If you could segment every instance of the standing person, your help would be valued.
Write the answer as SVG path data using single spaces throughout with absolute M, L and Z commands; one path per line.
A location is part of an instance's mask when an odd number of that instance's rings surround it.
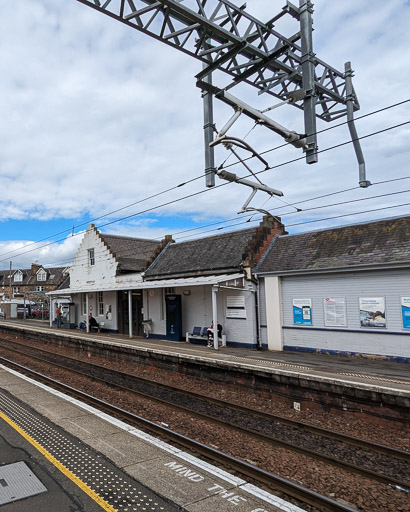
M 57 328 L 61 328 L 61 315 L 62 317 L 61 305 L 58 305 L 56 311 L 56 318 Z

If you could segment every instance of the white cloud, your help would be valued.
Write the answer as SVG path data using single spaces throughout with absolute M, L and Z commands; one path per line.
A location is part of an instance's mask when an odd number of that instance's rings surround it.
M 51 0 L 3 0 L 0 5 L 0 109 L 2 113 L 0 125 L 0 220 L 74 218 L 87 214 L 92 218 L 132 203 L 202 174 L 204 168 L 202 101 L 193 76 L 202 68 L 198 61 L 111 19 L 75 1 L 55 2 Z M 314 49 L 318 57 L 340 70 L 349 59 L 355 71 L 354 83 L 361 105 L 360 115 L 408 98 L 409 71 L 408 60 L 410 34 L 407 28 L 410 6 L 405 0 L 376 0 L 371 4 L 354 0 L 339 2 L 316 0 L 314 16 Z M 358 170 L 352 146 L 348 145 L 319 155 L 319 164 L 308 166 L 302 160 L 259 175 L 263 182 L 284 192 L 284 199 L 290 203 L 358 185 Z M 230 184 L 158 210 L 154 220 L 136 218 L 126 227 L 107 226 L 107 231 L 154 238 L 178 230 L 166 216 L 183 215 L 211 222 L 216 217 L 233 218 L 250 193 L 250 189 Z M 408 126 L 362 140 L 370 181 L 375 182 L 408 174 Z M 410 108 L 408 104 L 356 122 L 360 136 L 409 120 Z M 203 189 L 203 179 L 124 211 L 125 216 Z M 275 120 L 298 131 L 303 131 L 303 113 L 286 105 L 269 113 Z M 259 151 L 281 145 L 282 139 L 264 128 L 258 126 L 249 135 L 248 142 Z M 247 11 L 264 22 L 281 10 L 282 4 L 256 0 L 248 4 Z M 350 140 L 347 127 L 343 126 L 319 135 L 319 150 Z M 293 148 L 284 148 L 264 155 L 272 167 L 302 154 Z M 274 104 L 277 100 L 256 95 L 258 91 L 243 87 L 231 92 L 242 96 L 254 106 Z M 368 206 L 365 202 L 310 213 L 316 218 L 363 210 Z M 220 129 L 233 112 L 215 101 L 215 122 Z M 68 239 L 62 244 L 52 245 L 41 257 L 60 258 L 59 251 L 69 254 Z M 380 193 L 381 187 L 349 191 L 348 198 L 365 198 Z M 249 120 L 240 119 L 230 133 L 242 137 L 253 125 Z M 295 21 L 287 18 L 277 24 L 277 30 L 295 31 Z M 408 211 L 403 209 L 368 214 L 367 218 L 378 218 Z M 261 206 L 268 198 L 259 192 L 251 205 Z M 392 191 L 408 188 L 401 181 L 384 188 Z M 216 153 L 217 165 L 229 155 L 219 147 Z M 245 168 L 234 166 L 230 170 L 244 176 Z M 282 204 L 272 198 L 264 208 Z M 293 216 L 300 220 L 311 218 L 303 213 Z M 318 121 L 318 129 L 329 128 L 328 124 Z M 263 164 L 252 164 L 255 171 L 263 169 Z M 381 206 L 380 200 L 373 200 L 373 207 Z M 312 229 L 309 224 L 294 229 Z M 228 80 L 217 75 L 216 80 Z

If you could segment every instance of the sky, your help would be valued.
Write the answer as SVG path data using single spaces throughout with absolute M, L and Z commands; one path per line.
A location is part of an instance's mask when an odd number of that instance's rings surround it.
M 170 233 L 178 241 L 255 225 L 262 215 L 237 215 L 252 189 L 233 183 L 207 190 L 204 184 L 203 104 L 195 77 L 203 65 L 197 60 L 74 0 L 1 0 L 0 11 L 0 268 L 28 268 L 34 261 L 46 266 L 70 266 L 88 223 L 93 223 L 104 233 L 159 239 Z M 301 150 L 290 146 L 274 150 L 284 139 L 241 115 L 228 134 L 243 139 L 266 158 L 271 169 L 257 176 L 264 184 L 284 192 L 281 200 L 258 191 L 249 206 L 264 209 L 279 216 L 290 234 L 410 214 L 410 123 L 410 72 L 410 32 L 407 27 L 410 16 L 409 0 L 372 0 L 347 0 L 341 1 L 315 0 L 313 46 L 317 57 L 342 72 L 346 61 L 351 61 L 354 72 L 353 84 L 360 103 L 356 125 L 372 186 L 360 189 L 358 167 L 352 143 L 328 150 L 351 139 L 343 119 L 328 124 L 318 119 L 317 130 L 329 129 L 318 135 L 319 163 L 306 165 Z M 303 132 L 303 112 L 286 104 L 267 113 L 275 121 L 299 133 Z M 265 23 L 277 14 L 285 4 L 285 0 L 249 0 L 246 11 Z M 279 103 L 275 98 L 259 95 L 253 87 L 241 86 L 230 91 L 255 108 L 264 109 Z M 222 163 L 239 176 L 248 176 L 248 171 L 221 145 L 214 152 L 217 167 Z M 215 126 L 220 130 L 234 111 L 215 100 Z M 289 16 L 274 28 L 288 37 L 299 29 L 297 23 Z M 213 83 L 223 87 L 229 78 L 216 72 Z M 248 163 L 253 172 L 261 171 L 265 166 L 254 160 Z M 187 8 L 195 4 L 194 0 L 185 0 Z M 376 111 L 405 101 L 399 106 Z M 226 183 L 216 177 L 217 186 Z

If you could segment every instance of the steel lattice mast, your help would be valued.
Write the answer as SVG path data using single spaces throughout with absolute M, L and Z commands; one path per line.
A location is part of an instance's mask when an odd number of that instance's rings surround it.
M 264 23 L 246 12 L 246 4 L 239 7 L 227 0 L 76 0 L 202 61 L 203 69 L 196 77 L 205 97 L 205 139 L 208 144 L 213 124 L 211 102 L 216 90 L 211 88 L 211 72 L 222 71 L 230 77 L 229 85 L 217 90 L 228 91 L 243 82 L 255 88 L 260 92 L 288 102 L 293 93 L 303 90 L 303 98 L 292 101 L 292 105 L 304 111 L 306 144 L 305 149 L 307 163 L 317 162 L 316 117 L 329 122 L 347 115 L 351 129 L 353 121 L 353 112 L 360 108 L 351 80 L 351 70 L 342 73 L 321 60 L 312 51 L 312 3 L 308 0 L 299 0 L 299 7 L 288 1 L 280 12 Z M 291 16 L 299 21 L 300 30 L 287 38 L 275 30 L 275 23 L 284 16 Z M 207 166 L 207 185 L 212 187 L 214 178 L 212 154 L 206 154 Z M 359 141 L 355 140 L 355 149 L 361 166 L 360 185 L 367 186 L 361 152 L 356 150 Z

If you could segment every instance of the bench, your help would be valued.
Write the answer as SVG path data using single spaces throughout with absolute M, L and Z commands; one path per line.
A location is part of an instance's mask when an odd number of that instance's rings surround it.
M 207 333 L 208 327 L 200 328 L 202 327 L 195 326 L 193 329 L 192 333 L 187 332 L 186 335 L 186 342 L 190 342 L 191 338 L 193 340 L 203 340 L 207 341 Z
M 104 327 L 105 323 L 103 322 L 97 322 L 97 325 L 95 325 L 89 326 L 89 332 L 95 332 L 100 333 L 100 332 Z M 79 324 L 76 328 L 82 331 L 86 331 L 86 325 L 84 321 L 83 321 L 79 323 Z
M 207 327 L 202 328 L 200 327 L 194 327 L 192 333 L 186 332 L 186 343 L 195 343 L 197 342 L 202 344 L 202 340 L 208 343 L 208 337 L 207 332 L 209 328 Z M 222 334 L 218 340 L 220 346 L 226 346 L 226 335 Z

